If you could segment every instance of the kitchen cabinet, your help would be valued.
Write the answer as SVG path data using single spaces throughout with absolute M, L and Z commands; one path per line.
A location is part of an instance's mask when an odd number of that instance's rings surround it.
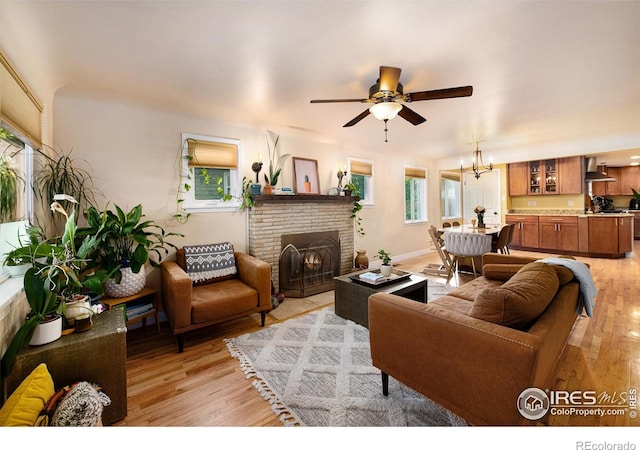
M 509 196 L 524 196 L 529 194 L 529 162 L 520 162 L 518 163 L 514 163 L 508 164 L 508 178 Z
M 549 160 L 533 161 L 529 161 L 529 195 L 552 194 L 557 194 L 557 163 L 556 159 L 547 159 Z
M 584 160 L 582 156 L 571 157 L 508 164 L 508 174 L 509 196 L 517 196 L 551 194 L 581 194 L 584 190 Z
M 589 253 L 599 255 L 622 256 L 626 253 L 632 251 L 632 238 L 631 234 L 633 217 L 616 217 L 594 216 L 589 218 Z
M 621 195 L 632 195 L 632 188 L 638 191 L 640 188 L 640 166 L 627 166 L 619 168 L 621 172 L 620 177 L 620 190 Z
M 640 240 L 640 211 L 634 211 L 633 214 L 634 214 L 633 231 L 634 239 Z
M 574 194 L 582 194 L 584 191 L 584 178 L 585 174 L 584 157 L 580 156 L 561 158 L 557 160 L 557 177 L 558 193 L 567 195 Z
M 579 252 L 578 216 L 539 216 L 539 249 L 563 252 Z
M 593 195 L 621 195 L 621 188 L 622 184 L 621 179 L 621 168 L 617 167 L 609 167 L 605 169 L 608 176 L 614 177 L 617 181 L 596 181 L 592 182 L 592 189 Z M 598 169 L 600 171 L 604 171 L 604 167 L 599 166 Z
M 514 248 L 524 248 L 537 249 L 539 246 L 539 231 L 538 216 L 534 215 L 512 215 L 510 214 L 505 216 L 505 220 L 507 224 L 515 224 L 513 239 L 510 246 Z

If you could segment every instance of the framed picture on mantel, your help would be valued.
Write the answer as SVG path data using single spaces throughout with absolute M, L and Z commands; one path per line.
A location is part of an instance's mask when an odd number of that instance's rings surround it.
M 317 160 L 293 157 L 292 159 L 294 168 L 294 192 L 296 195 L 313 194 L 320 194 L 319 179 L 318 164 Z

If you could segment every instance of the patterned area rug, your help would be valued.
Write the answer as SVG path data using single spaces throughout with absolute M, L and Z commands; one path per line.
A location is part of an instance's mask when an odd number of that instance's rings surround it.
M 238 359 L 248 378 L 254 378 L 253 384 L 271 404 L 274 412 L 285 425 L 369 427 L 395 426 L 465 426 L 464 420 L 418 393 L 390 378 L 389 397 L 383 396 L 380 371 L 371 365 L 368 329 L 334 314 L 333 307 L 327 307 L 304 316 L 273 325 L 253 333 L 246 334 L 234 339 L 225 339 L 232 356 Z

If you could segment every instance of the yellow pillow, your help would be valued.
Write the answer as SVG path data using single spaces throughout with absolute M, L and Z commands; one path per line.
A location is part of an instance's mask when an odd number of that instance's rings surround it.
M 41 411 L 46 403 L 55 393 L 53 380 L 47 368 L 46 364 L 42 363 L 31 372 L 11 395 L 0 410 L 0 426 L 33 426 Z

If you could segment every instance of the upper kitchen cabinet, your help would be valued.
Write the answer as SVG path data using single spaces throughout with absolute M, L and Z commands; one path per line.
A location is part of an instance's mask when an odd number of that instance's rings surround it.
M 584 176 L 583 156 L 572 157 L 508 164 L 509 188 L 509 195 L 514 196 L 554 194 L 583 194 Z
M 620 195 L 632 195 L 632 188 L 636 190 L 636 191 L 640 190 L 640 166 L 626 166 L 620 168 Z
M 584 191 L 584 179 L 585 175 L 584 164 L 584 158 L 581 156 L 577 156 L 573 157 L 561 158 L 557 160 L 558 194 L 582 194 Z
M 592 181 L 592 191 L 593 195 L 628 195 L 622 192 L 622 185 L 621 178 L 622 168 L 618 167 L 608 167 L 606 170 L 606 174 L 610 177 L 615 178 L 615 181 Z M 603 171 L 606 169 L 603 167 L 598 167 Z
M 525 196 L 529 194 L 529 162 L 520 162 L 518 163 L 514 163 L 508 164 L 508 176 L 509 196 Z

